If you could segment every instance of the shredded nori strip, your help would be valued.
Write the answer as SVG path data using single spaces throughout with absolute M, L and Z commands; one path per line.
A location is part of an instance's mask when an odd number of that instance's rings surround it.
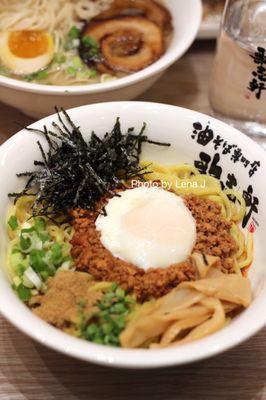
M 94 210 L 96 202 L 107 194 L 115 195 L 114 190 L 122 185 L 121 180 L 127 180 L 131 178 L 137 178 L 142 179 L 147 170 L 140 167 L 139 162 L 143 142 L 164 146 L 170 146 L 170 144 L 150 141 L 144 134 L 146 124 L 144 123 L 140 133 L 135 133 L 135 128 L 129 128 L 125 134 L 122 133 L 119 117 L 111 132 L 105 134 L 104 139 L 99 138 L 93 131 L 88 142 L 83 137 L 79 127 L 75 125 L 63 108 L 59 111 L 56 107 L 58 122 L 52 122 L 53 132 L 44 126 L 43 130 L 31 128 L 25 128 L 29 131 L 40 133 L 45 136 L 48 147 L 47 153 L 39 141 L 37 143 L 42 157 L 42 161 L 34 161 L 34 165 L 39 167 L 36 171 L 27 171 L 16 175 L 20 177 L 27 177 L 28 179 L 24 189 L 18 193 L 10 193 L 9 196 L 14 198 L 15 203 L 22 196 L 34 194 L 36 197 L 32 209 L 33 216 L 42 215 L 52 219 L 63 213 L 67 214 L 70 209 L 79 208 L 90 210 Z

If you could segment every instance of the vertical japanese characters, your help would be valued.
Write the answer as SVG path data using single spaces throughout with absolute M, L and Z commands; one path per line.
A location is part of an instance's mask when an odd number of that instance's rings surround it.
M 263 91 L 266 90 L 266 52 L 265 48 L 261 47 L 257 47 L 257 51 L 249 56 L 253 59 L 255 66 L 256 64 L 256 70 L 252 71 L 252 75 L 253 77 L 251 81 L 249 83 L 248 90 L 249 90 L 254 93 L 258 101 L 261 97 Z
M 231 143 L 224 139 L 218 134 L 216 135 L 210 126 L 210 122 L 204 127 L 202 123 L 197 121 L 193 123 L 193 127 L 191 136 L 197 143 L 205 148 L 204 151 L 200 151 L 199 154 L 198 159 L 194 160 L 194 166 L 203 174 L 208 174 L 220 180 L 223 189 L 226 188 L 233 189 L 238 187 L 237 179 L 234 173 L 230 172 L 223 177 L 223 167 L 220 165 L 221 157 L 226 156 L 230 157 L 230 161 L 234 164 L 239 163 L 247 170 L 250 179 L 257 172 L 261 165 L 260 160 L 251 160 L 244 154 L 242 149 L 237 144 Z M 248 224 L 251 218 L 257 223 L 253 217 L 253 213 L 258 213 L 259 199 L 254 193 L 254 189 L 251 183 L 242 193 L 244 199 L 246 203 L 247 210 L 242 223 L 242 227 L 245 228 Z M 215 153 L 208 154 L 207 146 L 212 144 Z

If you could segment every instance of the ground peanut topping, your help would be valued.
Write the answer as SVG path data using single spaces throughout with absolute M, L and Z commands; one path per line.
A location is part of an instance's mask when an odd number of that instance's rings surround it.
M 95 283 L 89 274 L 73 271 L 59 271 L 56 275 L 48 280 L 48 290 L 44 296 L 40 295 L 36 296 L 31 299 L 31 302 L 34 306 L 33 310 L 35 314 L 55 326 L 62 328 L 66 328 L 68 324 L 80 322 L 80 307 L 82 306 L 83 311 L 87 314 L 93 313 L 96 309 L 95 305 L 101 296 L 101 293 L 96 291 L 88 291 L 90 286 Z

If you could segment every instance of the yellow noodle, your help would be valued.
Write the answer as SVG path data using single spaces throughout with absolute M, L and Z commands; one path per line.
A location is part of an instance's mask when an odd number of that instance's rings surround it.
M 99 282 L 89 287 L 88 291 L 92 292 L 99 291 L 104 291 L 108 290 L 112 286 L 112 282 L 108 282 L 102 281 L 104 282 Z
M 236 198 L 239 205 L 237 211 L 237 206 L 235 207 L 236 209 L 235 215 L 233 215 L 232 219 L 237 222 L 242 221 L 245 214 L 246 207 L 244 198 L 243 197 L 240 193 L 234 190 L 230 189 L 228 189 L 224 190 L 224 192 L 227 197 L 228 195 L 232 196 Z
M 248 266 L 252 263 L 254 255 L 253 252 L 253 235 L 249 232 L 247 236 L 247 243 L 245 249 L 245 256 L 244 258 L 239 264 L 240 269 Z
M 110 6 L 112 0 L 51 0 L 1 0 L 1 7 L 0 30 L 6 31 L 31 29 L 36 30 L 45 30 L 52 34 L 56 30 L 57 30 L 65 34 L 79 21 L 84 20 L 89 20 Z

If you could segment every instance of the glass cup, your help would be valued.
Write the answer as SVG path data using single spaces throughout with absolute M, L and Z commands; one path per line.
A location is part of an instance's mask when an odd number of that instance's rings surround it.
M 227 0 L 224 10 L 211 79 L 209 96 L 211 108 L 215 116 L 234 126 L 249 135 L 254 136 L 258 139 L 266 138 L 266 0 Z

